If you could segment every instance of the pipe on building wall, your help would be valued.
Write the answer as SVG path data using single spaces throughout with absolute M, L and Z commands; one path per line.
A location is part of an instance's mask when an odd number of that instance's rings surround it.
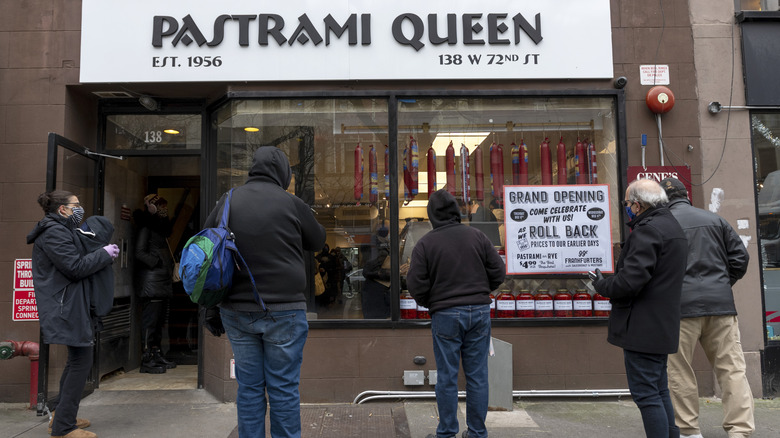
M 37 396 L 38 376 L 38 364 L 40 349 L 39 343 L 29 341 L 24 341 L 20 342 L 7 340 L 0 342 L 0 360 L 9 360 L 17 356 L 27 356 L 30 361 L 30 409 L 35 408 Z
M 615 397 L 630 396 L 630 391 L 627 389 L 587 389 L 585 390 L 518 390 L 512 392 L 513 398 L 548 397 Z M 368 401 L 382 399 L 396 399 L 400 398 L 409 399 L 435 398 L 435 391 L 382 391 L 370 390 L 362 392 L 353 400 L 353 404 L 361 404 Z M 458 398 L 466 398 L 466 391 L 458 391 Z

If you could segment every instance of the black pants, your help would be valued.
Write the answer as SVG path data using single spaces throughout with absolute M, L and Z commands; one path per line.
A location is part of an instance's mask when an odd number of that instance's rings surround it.
M 93 346 L 81 347 L 67 346 L 68 358 L 61 377 L 56 412 L 52 426 L 52 436 L 60 436 L 65 435 L 76 429 L 76 419 L 82 394 L 93 363 Z
M 161 349 L 161 345 L 163 334 L 163 327 L 165 322 L 169 299 L 165 298 L 142 298 L 142 334 L 144 351 L 154 348 Z

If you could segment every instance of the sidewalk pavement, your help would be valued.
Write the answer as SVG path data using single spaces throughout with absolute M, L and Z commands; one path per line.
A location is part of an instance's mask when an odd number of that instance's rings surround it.
M 91 431 L 103 438 L 157 437 L 176 438 L 202 437 L 211 438 L 237 438 L 235 404 L 220 402 L 203 390 L 111 391 L 97 390 L 82 401 L 79 416 L 92 420 Z M 629 398 L 595 398 L 557 399 L 515 399 L 513 411 L 489 412 L 487 421 L 490 438 L 541 437 L 644 437 L 639 411 Z M 368 402 L 360 405 L 348 404 L 305 404 L 301 407 L 303 438 L 423 438 L 436 430 L 437 412 L 434 400 L 418 401 L 395 400 L 391 402 Z M 47 438 L 48 417 L 38 417 L 23 404 L 0 404 L 0 436 L 11 438 Z M 755 413 L 757 429 L 752 438 L 780 437 L 780 400 L 757 400 Z M 702 435 L 706 438 L 727 437 L 721 426 L 722 408 L 719 399 L 703 398 L 701 404 Z M 460 402 L 460 418 L 461 430 L 465 429 L 465 404 Z

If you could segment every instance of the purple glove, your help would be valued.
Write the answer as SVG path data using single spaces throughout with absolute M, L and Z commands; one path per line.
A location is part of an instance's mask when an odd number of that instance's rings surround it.
M 115 244 L 110 244 L 103 247 L 103 248 L 114 260 L 119 254 L 119 247 Z

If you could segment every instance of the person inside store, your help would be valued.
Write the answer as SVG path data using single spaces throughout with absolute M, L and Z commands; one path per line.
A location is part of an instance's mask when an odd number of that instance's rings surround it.
M 301 438 L 301 424 L 299 385 L 304 346 L 309 332 L 306 315 L 308 288 L 306 261 L 313 251 L 323 247 L 326 239 L 325 228 L 318 223 L 310 206 L 286 190 L 292 180 L 292 171 L 286 153 L 274 146 L 262 146 L 255 151 L 247 182 L 232 191 L 228 225 L 235 236 L 235 243 L 256 282 L 257 291 L 267 310 L 255 298 L 255 291 L 246 269 L 234 272 L 232 286 L 222 303 L 206 312 L 204 324 L 213 335 L 228 334 L 235 362 L 235 374 L 238 385 L 236 401 L 239 438 L 264 438 L 266 413 L 270 404 L 270 433 L 273 438 Z M 214 227 L 227 197 L 223 196 L 206 220 L 204 227 Z
M 714 213 L 694 207 L 690 203 L 687 190 L 683 183 L 673 177 L 660 181 L 669 199 L 668 207 L 685 232 L 688 242 L 688 258 L 681 298 L 681 318 L 678 351 L 669 356 L 668 367 L 669 387 L 675 412 L 676 423 L 683 437 L 702 438 L 699 422 L 699 392 L 692 362 L 696 344 L 700 344 L 711 364 L 722 393 L 724 417 L 722 425 L 729 437 L 749 437 L 755 430 L 753 397 L 746 375 L 746 365 L 740 339 L 740 333 L 732 287 L 747 271 L 749 260 L 748 252 L 740 237 L 727 221 Z
M 434 229 L 418 240 L 412 251 L 411 262 L 406 281 L 410 293 L 418 304 L 430 309 L 433 346 L 438 376 L 435 390 L 439 421 L 435 434 L 429 434 L 426 438 L 452 438 L 459 432 L 458 413 L 458 375 L 461 361 L 466 379 L 466 430 L 462 433 L 462 438 L 486 438 L 488 434 L 485 424 L 488 407 L 488 355 L 491 333 L 490 310 L 490 292 L 498 288 L 505 278 L 505 265 L 492 243 L 485 234 L 476 228 L 461 224 L 460 208 L 455 198 L 444 189 L 432 193 L 426 211 Z
M 136 213 L 135 218 L 138 229 L 134 253 L 136 264 L 136 292 L 141 301 L 142 313 L 142 331 L 141 335 L 143 351 L 140 373 L 160 374 L 176 367 L 176 363 L 163 357 L 162 342 L 165 322 L 173 289 L 172 279 L 174 262 L 167 240 L 171 233 L 172 225 L 168 217 L 167 199 L 149 193 L 144 199 L 144 211 Z
M 389 230 L 383 223 L 371 240 L 373 245 L 370 251 L 371 257 L 363 267 L 363 276 L 365 280 L 362 290 L 361 296 L 363 316 L 366 319 L 385 319 L 390 317 L 391 308 L 390 301 L 390 255 Z
M 470 225 L 479 229 L 488 236 L 494 246 L 500 246 L 499 225 L 495 216 L 492 208 L 488 208 L 484 206 L 482 201 L 474 200 L 469 200 L 469 223 Z
M 665 204 L 668 200 L 663 188 L 655 181 L 643 179 L 631 182 L 625 193 L 624 207 L 631 231 L 625 241 L 614 274 L 605 278 L 598 269 L 590 275 L 595 291 L 609 298 L 612 305 L 608 326 L 608 342 L 623 349 L 627 380 L 632 397 L 640 410 L 646 437 L 680 437 L 680 430 L 675 424 L 675 416 L 667 381 L 667 357 L 678 349 L 680 323 L 680 299 L 687 258 L 687 242 L 684 232 Z
M 82 394 L 92 366 L 96 319 L 91 312 L 91 296 L 98 293 L 114 295 L 112 290 L 93 291 L 94 284 L 91 277 L 112 264 L 119 252 L 117 245 L 111 243 L 88 252 L 80 240 L 77 229 L 84 217 L 84 210 L 77 196 L 67 191 L 56 190 L 41 194 L 37 200 L 44 212 L 44 216 L 27 236 L 27 244 L 33 244 L 32 259 L 32 271 L 40 325 L 43 341 L 47 344 L 59 344 L 67 346 L 67 360 L 60 380 L 58 397 L 50 423 L 50 433 L 52 437 L 83 438 L 94 438 L 97 434 L 84 430 L 91 425 L 90 421 L 77 417 Z
M 325 292 L 315 297 L 315 302 L 319 309 L 327 309 L 331 307 L 335 304 L 338 292 L 339 263 L 335 256 L 330 249 L 329 245 L 325 244 L 322 249 L 315 257 L 316 261 L 318 262 L 320 274 L 325 285 Z

